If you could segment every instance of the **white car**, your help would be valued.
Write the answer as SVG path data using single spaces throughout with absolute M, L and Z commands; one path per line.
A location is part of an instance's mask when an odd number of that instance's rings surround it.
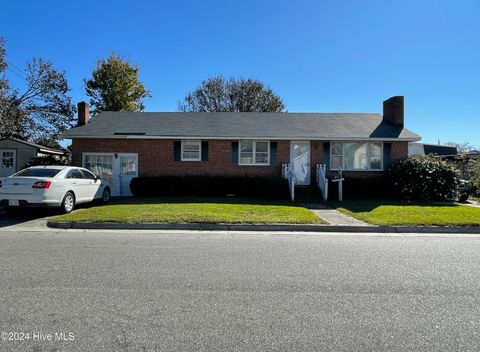
M 110 199 L 111 193 L 109 184 L 105 181 L 100 179 L 87 169 L 77 167 L 65 166 L 35 166 L 24 169 L 6 178 L 0 178 L 0 205 L 10 209 L 22 207 L 60 207 L 63 212 L 68 213 L 72 211 L 77 204 L 90 202 L 97 199 L 106 202 Z

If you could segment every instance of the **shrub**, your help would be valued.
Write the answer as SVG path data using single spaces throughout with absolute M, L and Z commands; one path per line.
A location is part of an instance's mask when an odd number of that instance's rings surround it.
M 46 165 L 67 165 L 71 164 L 67 156 L 45 155 L 41 155 L 43 156 L 38 156 L 34 157 L 22 166 L 22 169 L 33 166 Z
M 235 177 L 213 176 L 161 176 L 157 177 L 141 177 L 133 178 L 130 184 L 131 193 L 135 196 L 209 196 L 213 197 L 218 196 L 225 196 L 230 194 L 241 197 L 263 198 L 286 199 L 289 197 L 288 184 L 285 179 L 278 177 Z
M 455 200 L 458 196 L 458 187 L 460 183 L 460 176 L 459 172 L 455 167 L 440 159 L 432 156 L 415 156 L 410 158 L 397 160 L 387 172 L 387 176 L 391 184 L 392 189 L 401 197 L 410 200 L 437 200 L 450 201 Z
M 476 160 L 472 160 L 469 164 L 469 168 L 471 177 L 471 182 L 474 188 L 474 192 L 477 197 L 480 197 L 480 161 Z

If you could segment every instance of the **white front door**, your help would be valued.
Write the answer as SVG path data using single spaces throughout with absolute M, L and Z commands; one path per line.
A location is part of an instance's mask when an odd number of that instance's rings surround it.
M 119 165 L 120 185 L 120 196 L 131 196 L 132 194 L 130 190 L 130 183 L 133 178 L 138 176 L 138 154 L 118 154 Z
M 300 141 L 296 142 L 292 141 L 291 143 L 290 156 L 290 161 L 293 166 L 294 171 L 296 176 L 296 185 L 310 185 L 310 141 Z
M 10 149 L 3 149 L 5 150 L 0 150 L 0 177 L 7 177 L 11 175 L 16 172 L 16 150 Z

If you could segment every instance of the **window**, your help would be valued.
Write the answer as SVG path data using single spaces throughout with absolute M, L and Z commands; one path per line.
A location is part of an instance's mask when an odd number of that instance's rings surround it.
M 113 179 L 112 177 L 113 169 L 113 155 L 109 154 L 84 154 L 84 167 L 92 172 L 97 176 L 111 184 Z
M 82 173 L 77 169 L 73 169 L 69 171 L 66 176 L 67 179 L 82 179 L 83 177 Z
M 371 150 L 370 157 L 370 169 L 375 170 L 380 170 L 383 168 L 382 161 L 383 159 L 382 154 L 383 146 L 381 142 L 376 142 L 374 143 L 370 143 Z
M 369 168 L 368 163 L 368 143 L 359 143 L 356 142 L 352 143 L 343 143 L 344 148 L 343 169 L 350 170 L 350 169 L 357 170 L 365 170 Z
M 270 161 L 270 141 L 250 141 L 246 140 L 244 141 L 240 141 L 239 146 L 239 165 L 269 165 Z
M 84 179 L 88 179 L 95 180 L 96 177 L 89 171 L 85 170 L 80 170 L 82 174 Z
M 14 167 L 14 153 L 13 151 L 11 152 L 3 152 L 2 155 L 2 168 L 5 169 L 13 169 Z
M 12 176 L 19 177 L 47 177 L 49 178 L 54 177 L 62 170 L 60 169 L 59 169 L 37 168 L 29 168 L 22 170 Z
M 382 142 L 331 142 L 331 151 L 330 168 L 333 170 L 337 170 L 341 168 L 344 170 L 382 170 L 383 166 L 383 146 Z
M 343 148 L 343 144 L 339 142 L 332 142 L 331 147 L 331 169 L 337 169 L 341 168 L 342 164 Z
M 201 141 L 193 140 L 182 140 L 181 145 L 181 160 L 184 161 L 201 161 Z
M 137 157 L 135 156 L 121 156 L 120 159 L 120 175 L 131 175 L 136 176 L 137 174 Z

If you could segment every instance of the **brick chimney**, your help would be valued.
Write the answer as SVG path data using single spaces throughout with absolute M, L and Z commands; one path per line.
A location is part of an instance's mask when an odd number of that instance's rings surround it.
M 78 103 L 78 122 L 77 126 L 82 126 L 88 123 L 90 118 L 89 111 L 89 104 L 83 101 Z
M 404 96 L 393 96 L 383 102 L 383 120 L 395 126 L 400 127 L 404 127 Z

